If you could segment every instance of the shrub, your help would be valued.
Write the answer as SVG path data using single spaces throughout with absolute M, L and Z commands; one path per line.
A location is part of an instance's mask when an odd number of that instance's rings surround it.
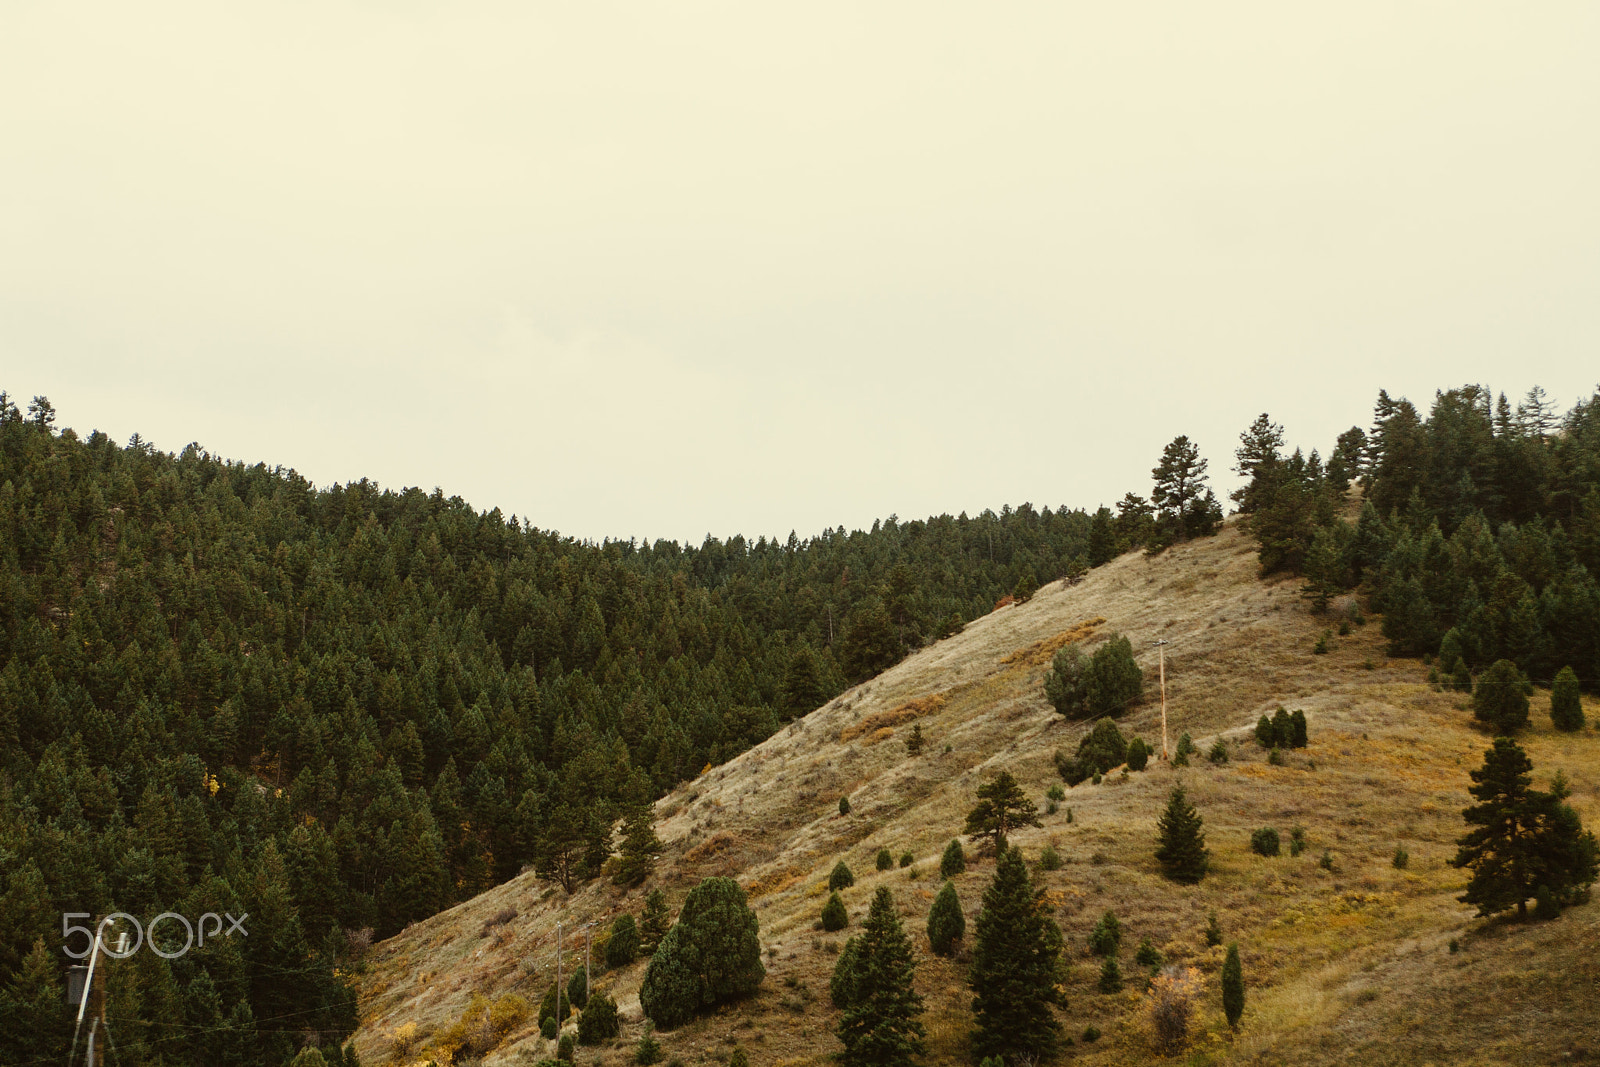
M 876 870 L 883 871 L 891 869 L 894 861 L 890 850 L 886 848 L 881 848 L 876 855 Z
M 1183 789 L 1180 785 L 1172 790 L 1166 810 L 1158 820 L 1158 848 L 1155 854 L 1165 877 L 1182 884 L 1197 884 L 1204 876 L 1208 866 L 1208 851 L 1205 846 L 1202 819 L 1193 805 L 1188 803 Z
M 1266 857 L 1277 857 L 1280 853 L 1280 839 L 1277 830 L 1273 828 L 1260 828 L 1253 832 L 1251 839 L 1251 850 L 1260 855 Z
M 1054 815 L 1058 813 L 1059 806 L 1056 800 L 1047 800 L 1045 811 L 1047 815 Z
M 1186 732 L 1181 735 L 1176 747 L 1175 755 L 1179 757 L 1185 757 L 1198 754 L 1198 749 L 1189 733 Z
M 1159 968 L 1163 961 L 1162 955 L 1154 946 L 1148 936 L 1142 939 L 1135 955 L 1135 960 L 1140 966 L 1148 968 Z
M 1291 857 L 1297 857 L 1304 850 L 1306 842 L 1304 827 L 1296 826 L 1291 829 L 1289 851 Z
M 1585 724 L 1579 692 L 1579 684 L 1576 674 L 1570 666 L 1565 666 L 1557 674 L 1553 682 L 1550 709 L 1551 724 L 1558 730 L 1569 732 L 1581 730 Z
M 909 868 L 914 862 L 914 857 L 911 852 L 907 851 L 902 854 L 899 860 L 899 868 Z
M 1082 1040 L 1086 1043 L 1092 1043 L 1098 1040 L 1101 1034 L 1097 1027 L 1091 1025 L 1086 1027 L 1082 1034 Z
M 1088 658 L 1077 644 L 1070 644 L 1057 652 L 1044 682 L 1046 695 L 1058 712 L 1070 718 L 1084 718 L 1119 714 L 1142 697 L 1143 675 L 1134 658 L 1131 642 L 1125 637 L 1115 633 Z
M 914 757 L 920 755 L 925 743 L 920 724 L 913 724 L 912 732 L 906 739 L 905 744 L 908 754 Z
M 640 1067 L 650 1067 L 660 1061 L 661 1057 L 660 1045 L 651 1033 L 646 1033 L 639 1038 L 634 1055 L 634 1063 Z
M 845 816 L 850 813 L 851 807 L 849 800 L 847 796 L 840 796 L 838 803 L 838 811 L 841 816 Z
M 838 892 L 832 892 L 821 911 L 821 921 L 823 929 L 829 932 L 833 932 L 846 928 L 849 922 L 847 910 L 841 897 Z
M 1323 869 L 1330 872 L 1334 871 L 1335 867 L 1335 862 L 1330 850 L 1325 849 L 1319 860 L 1319 866 Z
M 1460 945 L 1459 940 L 1455 938 L 1451 938 L 1448 943 L 1448 951 L 1452 954 L 1458 953 L 1460 949 Z
M 1273 766 L 1283 766 L 1286 761 L 1281 749 L 1277 747 L 1273 747 L 1269 752 L 1267 762 Z
M 1218 738 L 1211 747 L 1208 753 L 1208 759 L 1214 764 L 1223 764 L 1228 762 L 1230 757 L 1228 745 L 1224 739 Z
M 624 914 L 614 919 L 605 950 L 605 963 L 610 968 L 617 968 L 629 965 L 638 957 L 639 937 L 637 926 L 632 914 Z
M 1171 1054 L 1187 1045 L 1190 1021 L 1194 1013 L 1195 1002 L 1202 983 L 1198 971 L 1190 967 L 1170 966 L 1152 980 L 1146 999 L 1146 1014 L 1150 1021 L 1157 1045 L 1164 1051 Z
M 1479 721 L 1488 725 L 1500 736 L 1511 736 L 1527 725 L 1529 708 L 1528 696 L 1533 688 L 1512 661 L 1501 659 L 1492 664 L 1478 679 L 1473 697 L 1474 715 Z
M 1289 740 L 1289 748 L 1308 748 L 1308 724 L 1303 710 L 1298 709 L 1290 715 L 1291 736 Z
M 1330 646 L 1331 630 L 1323 630 L 1319 635 L 1313 647 L 1313 654 L 1320 655 L 1326 655 L 1330 650 Z
M 1222 943 L 1223 935 L 1216 912 L 1210 912 L 1208 923 L 1204 936 L 1207 946 L 1217 946 Z
M 1047 871 L 1055 871 L 1060 869 L 1063 864 L 1059 855 L 1053 847 L 1047 844 L 1041 852 L 1038 862 L 1040 869 Z
M 1394 868 L 1402 870 L 1407 869 L 1409 862 L 1409 853 L 1403 846 L 1397 845 L 1392 858 L 1392 864 Z
M 541 1019 L 540 1028 L 541 1035 L 547 1040 L 556 1038 L 558 1030 L 556 1022 L 553 1016 L 546 1016 Z
M 1066 810 L 1066 821 L 1069 825 L 1074 823 L 1074 815 L 1073 808 L 1069 806 Z
M 1292 717 L 1286 709 L 1280 706 L 1275 712 L 1272 719 L 1275 747 L 1284 748 L 1293 748 L 1294 731 Z
M 1461 692 L 1469 694 L 1473 692 L 1473 684 L 1471 674 L 1466 662 L 1463 660 L 1458 662 L 1450 677 L 1451 688 Z
M 958 840 L 952 839 L 942 854 L 939 871 L 942 878 L 948 879 L 965 872 L 966 866 L 964 850 Z
M 749 1067 L 748 1055 L 742 1046 L 736 1046 L 729 1058 L 727 1067 Z
M 539 1011 L 539 1017 L 541 1022 L 547 1018 L 552 1019 L 558 1030 L 572 1010 L 569 995 L 565 989 L 560 990 L 559 1005 L 557 999 L 557 988 L 553 982 L 542 999 Z
M 1148 763 L 1150 752 L 1149 748 L 1142 738 L 1135 737 L 1127 746 L 1126 755 L 1126 765 L 1129 770 L 1137 772 L 1145 770 Z
M 1099 991 L 1104 994 L 1113 994 L 1121 991 L 1124 985 L 1120 970 L 1120 966 L 1115 956 L 1110 956 L 1105 959 L 1102 966 L 1097 986 Z
M 1065 792 L 1059 784 L 1052 784 L 1047 791 L 1047 799 L 1053 801 L 1061 801 L 1065 799 Z
M 1254 738 L 1257 744 L 1261 747 L 1270 749 L 1275 746 L 1277 741 L 1276 732 L 1271 720 L 1267 715 L 1263 714 L 1258 720 L 1254 730 Z
M 620 1023 L 616 1003 L 606 994 L 596 994 L 589 1001 L 580 1014 L 578 1026 L 578 1038 L 580 1043 L 590 1047 L 604 1040 L 616 1038 L 620 1032 Z
M 664 937 L 645 974 L 640 991 L 641 1008 L 658 1027 L 670 1028 L 686 1021 L 699 1011 L 753 992 L 766 975 L 760 959 L 759 926 L 740 885 L 728 877 L 707 878 L 688 894 L 677 922 Z
M 1242 977 L 1242 970 L 1237 943 L 1229 945 L 1221 975 L 1222 996 L 1224 1011 L 1230 1027 L 1236 1029 L 1245 1004 L 1245 990 Z
M 649 892 L 639 923 L 639 951 L 641 955 L 652 955 L 671 924 L 664 894 L 660 889 Z
M 1088 937 L 1089 949 L 1096 955 L 1109 957 L 1115 955 L 1120 947 L 1121 933 L 1120 922 L 1112 911 L 1106 910 Z
M 830 891 L 838 891 L 853 886 L 854 882 L 853 872 L 842 859 L 836 865 L 829 876 L 828 887 Z
M 573 1063 L 575 1048 L 574 1036 L 570 1034 L 562 1034 L 558 1043 L 557 1052 L 557 1060 L 569 1063 Z
M 931 948 L 938 955 L 949 955 L 953 950 L 955 942 L 961 940 L 965 933 L 965 920 L 960 901 L 953 884 L 947 880 L 935 899 L 929 914 L 927 929 Z
M 568 982 L 567 989 L 568 998 L 576 1009 L 581 1010 L 587 1005 L 588 997 L 587 974 L 582 970 L 576 970 Z

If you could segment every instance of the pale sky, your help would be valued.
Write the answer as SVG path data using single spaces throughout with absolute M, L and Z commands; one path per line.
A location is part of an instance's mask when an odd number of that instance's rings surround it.
M 443 490 L 579 537 L 775 535 L 1021 503 L 1091 507 L 1143 492 L 1163 444 L 1183 432 L 1199 443 L 1222 495 L 1239 432 L 1265 410 L 1308 448 L 1369 417 L 1380 386 L 1427 406 L 1434 389 L 1478 381 L 1518 397 L 1537 381 L 1565 408 L 1600 380 L 1600 6 L 1593 3 L 1083 4 L 420 3 L 76 4 L 0 0 L 0 390 L 52 398 L 64 425 L 295 468 L 320 484 L 360 478 Z

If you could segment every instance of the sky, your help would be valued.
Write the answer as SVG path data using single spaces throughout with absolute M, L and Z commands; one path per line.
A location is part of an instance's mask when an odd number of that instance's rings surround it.
M 1220 495 L 1230 488 L 1237 435 L 1263 410 L 1308 450 L 1369 419 L 1378 388 L 1427 406 L 1435 390 L 1476 381 L 1516 398 L 1538 383 L 1564 408 L 1600 385 L 1600 5 L 1589 3 L 945 3 L 675 4 L 338 2 L 92 4 L 0 0 L 0 391 L 52 399 L 62 425 L 293 468 L 322 485 L 367 477 L 394 488 L 419 484 L 580 538 L 774 536 L 1020 504 L 1087 507 L 1145 493 L 1163 445 L 1180 433 L 1198 442 Z

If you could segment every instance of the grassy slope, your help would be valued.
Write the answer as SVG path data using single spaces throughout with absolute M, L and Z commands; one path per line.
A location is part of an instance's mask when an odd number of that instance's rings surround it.
M 1086 726 L 1062 721 L 1042 698 L 1043 656 L 1010 655 L 1097 616 L 1143 649 L 1165 636 L 1172 738 L 1188 730 L 1205 750 L 1216 735 L 1230 739 L 1232 761 L 1180 769 L 1153 762 L 1149 772 L 1070 789 L 1061 812 L 1013 839 L 1031 856 L 1053 843 L 1067 865 L 1042 876 L 1066 936 L 1070 966 L 1066 1033 L 1097 1025 L 1104 1037 L 1071 1053 L 1087 1063 L 1150 1062 L 1135 978 L 1119 996 L 1095 993 L 1098 966 L 1082 952 L 1086 933 L 1107 907 L 1124 921 L 1123 974 L 1136 975 L 1133 950 L 1143 936 L 1207 978 L 1197 1037 L 1183 1063 L 1545 1063 L 1575 1046 L 1600 1047 L 1600 904 L 1577 907 L 1553 923 L 1522 928 L 1478 921 L 1454 899 L 1466 879 L 1450 867 L 1468 776 L 1486 746 L 1457 695 L 1432 692 L 1417 660 L 1387 660 L 1374 624 L 1334 639 L 1330 655 L 1310 653 L 1325 620 L 1309 615 L 1293 582 L 1258 582 L 1250 542 L 1231 526 L 1219 536 L 1148 560 L 1134 553 L 1095 571 L 1077 587 L 1050 586 L 1027 604 L 1000 610 L 854 690 L 659 802 L 658 831 L 669 846 L 657 879 L 675 903 L 702 876 L 729 873 L 750 888 L 767 950 L 768 978 L 756 997 L 661 1038 L 669 1059 L 721 1061 L 738 1041 L 756 1064 L 822 1064 L 837 1048 L 826 984 L 843 935 L 814 930 L 828 871 L 842 855 L 858 875 L 846 897 L 855 923 L 879 883 L 891 885 L 920 944 L 941 850 L 960 826 L 976 786 L 992 768 L 1011 769 L 1043 805 L 1055 748 L 1073 748 Z M 456 1018 L 472 993 L 541 995 L 553 976 L 554 922 L 603 924 L 643 898 L 594 883 L 569 898 L 525 875 L 375 947 L 364 983 L 359 1043 L 364 1063 L 390 1062 L 392 1033 L 409 1021 L 424 1035 Z M 1163 882 L 1152 859 L 1154 823 L 1172 783 L 1183 781 L 1205 819 L 1214 872 L 1194 889 Z M 1539 785 L 1562 766 L 1586 823 L 1600 823 L 1600 738 L 1553 735 L 1540 692 L 1528 745 Z M 964 1061 L 963 1037 L 971 1024 L 961 962 L 925 956 L 917 980 L 926 1001 L 931 1063 Z M 1227 1035 L 1216 987 L 1222 951 L 1205 947 L 1202 932 L 1211 910 L 1241 947 L 1250 997 L 1239 1035 Z M 1312 745 L 1275 768 L 1247 738 L 1257 716 L 1282 704 L 1307 711 Z M 619 999 L 626 1020 L 622 1042 L 579 1055 L 584 1062 L 627 1063 L 639 1032 L 639 964 L 595 981 Z M 909 724 L 840 741 L 840 733 L 936 692 L 945 703 L 919 720 L 928 745 L 917 759 L 904 750 Z M 1247 849 L 1251 830 L 1304 825 L 1310 847 L 1299 858 L 1260 859 Z M 485 1063 L 530 1062 L 550 1049 L 528 1026 L 514 1033 Z M 968 913 L 975 912 L 993 865 L 984 860 L 956 880 Z M 1122 728 L 1160 742 L 1159 702 L 1153 699 L 1124 718 Z M 918 857 L 910 870 L 873 871 L 878 847 Z M 485 918 L 510 905 L 521 913 L 498 937 L 479 935 Z M 1411 852 L 1406 871 L 1390 864 L 1397 842 Z M 1140 651 L 1154 695 L 1155 656 Z M 852 814 L 837 816 L 839 795 L 851 796 Z

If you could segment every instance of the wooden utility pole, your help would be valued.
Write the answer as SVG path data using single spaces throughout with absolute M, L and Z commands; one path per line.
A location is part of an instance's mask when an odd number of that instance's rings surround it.
M 586 1001 L 589 993 L 590 981 L 591 944 L 590 935 L 594 923 L 591 921 L 585 925 L 585 993 Z
M 556 980 L 555 1006 L 554 1010 L 558 1033 L 564 1021 L 564 1015 L 562 1011 L 562 1004 L 565 991 L 562 982 L 562 923 L 558 920 L 557 927 Z
M 1163 740 L 1162 757 L 1164 761 L 1168 759 L 1167 703 L 1165 683 L 1164 660 L 1164 646 L 1170 642 L 1163 639 L 1156 642 L 1160 656 L 1160 677 L 1161 699 L 1162 733 Z

